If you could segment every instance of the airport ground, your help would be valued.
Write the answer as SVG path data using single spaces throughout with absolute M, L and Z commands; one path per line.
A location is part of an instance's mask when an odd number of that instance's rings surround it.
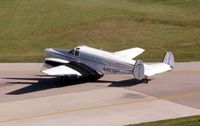
M 133 79 L 132 75 L 107 75 L 95 82 L 89 82 L 74 84 L 66 82 L 63 86 L 59 84 L 59 79 L 45 76 L 41 74 L 42 64 L 38 63 L 5 63 L 0 64 L 0 126 L 10 125 L 11 126 L 40 125 L 44 126 L 46 125 L 50 126 L 57 125 L 64 126 L 68 125 L 72 126 L 85 125 L 107 125 L 111 126 L 132 124 L 137 123 L 152 121 L 175 118 L 196 115 L 200 115 L 200 83 L 199 85 L 200 77 L 200 62 L 187 62 L 183 63 L 176 63 L 174 71 L 155 76 L 152 77 L 148 84 L 140 83 Z

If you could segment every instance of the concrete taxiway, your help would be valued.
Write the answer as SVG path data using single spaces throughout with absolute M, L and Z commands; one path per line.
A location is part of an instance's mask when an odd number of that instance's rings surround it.
M 132 78 L 132 75 L 107 75 L 96 82 L 78 83 L 76 84 L 67 82 L 63 85 L 59 85 L 59 79 L 44 76 L 39 72 L 42 68 L 42 64 L 36 63 L 0 64 L 0 126 L 8 125 L 11 126 L 31 125 L 52 126 L 57 125 L 64 126 L 68 125 L 72 126 L 87 125 L 107 125 L 111 126 L 132 124 L 136 123 L 159 120 L 194 115 L 200 115 L 200 62 L 192 62 L 188 63 L 177 63 L 174 71 L 152 77 L 150 82 L 147 84 L 139 83 Z

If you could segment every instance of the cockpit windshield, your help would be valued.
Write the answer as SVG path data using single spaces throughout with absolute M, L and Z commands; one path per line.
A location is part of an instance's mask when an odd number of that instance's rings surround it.
M 80 56 L 80 51 L 79 53 L 80 48 L 76 48 L 72 50 L 67 53 L 77 56 Z
M 70 54 L 74 54 L 74 49 L 73 49 L 68 52 Z

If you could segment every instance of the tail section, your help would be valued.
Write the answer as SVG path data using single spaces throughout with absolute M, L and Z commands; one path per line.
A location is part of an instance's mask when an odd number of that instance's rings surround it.
M 150 76 L 151 76 L 165 72 L 172 70 L 174 66 L 174 57 L 172 53 L 173 52 L 167 52 L 164 57 L 163 60 L 163 62 L 161 63 L 148 64 L 144 64 L 145 74 L 145 76 L 149 77 Z
M 163 63 L 170 65 L 171 68 L 175 67 L 174 66 L 174 57 L 172 52 L 167 52 L 164 57 L 163 59 Z

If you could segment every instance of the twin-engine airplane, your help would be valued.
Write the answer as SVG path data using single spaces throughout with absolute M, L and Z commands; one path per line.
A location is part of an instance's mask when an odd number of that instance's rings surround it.
M 140 60 L 134 60 L 132 59 L 136 57 L 145 51 L 141 48 L 133 48 L 120 51 L 116 52 L 109 52 L 98 49 L 93 48 L 86 46 L 78 46 L 71 50 L 60 49 L 48 48 L 44 50 L 44 53 L 48 55 L 49 57 L 44 59 L 44 67 L 42 71 L 44 73 L 51 76 L 57 76 L 61 77 L 61 79 L 63 82 L 65 77 L 73 77 L 89 79 L 98 79 L 104 75 L 107 74 L 133 74 L 134 78 L 138 80 L 142 80 L 146 83 L 148 83 L 148 77 L 161 73 L 172 70 L 174 65 L 174 57 L 172 53 L 173 52 L 167 52 L 165 55 L 162 63 L 148 64 L 142 62 L 144 61 Z

